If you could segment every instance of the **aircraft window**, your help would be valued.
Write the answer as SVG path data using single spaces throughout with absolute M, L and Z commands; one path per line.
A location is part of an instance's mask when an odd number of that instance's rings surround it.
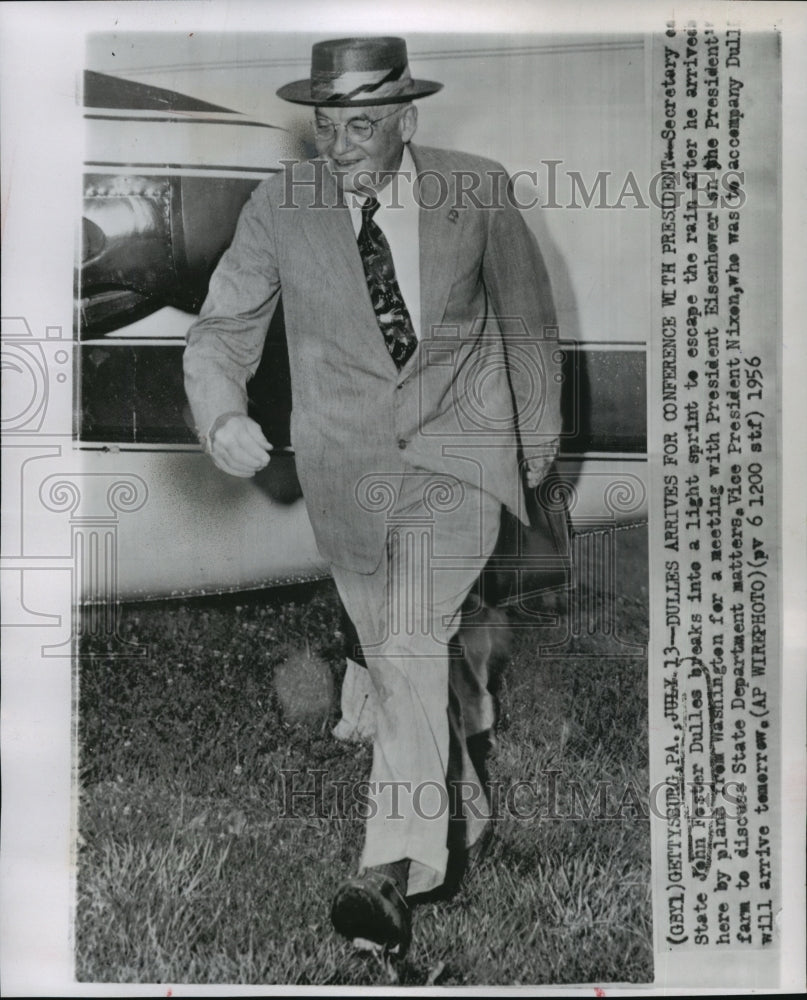
M 184 342 L 176 339 L 160 343 L 110 338 L 81 343 L 80 348 L 80 384 L 79 439 L 89 443 L 132 444 L 195 444 L 197 440 L 184 391 L 182 360 Z M 260 422 L 268 438 L 279 448 L 290 443 L 289 427 L 291 406 L 290 377 L 281 302 L 272 321 L 260 365 L 248 388 L 252 415 Z
M 588 452 L 646 453 L 646 354 L 645 350 L 605 349 L 586 344 L 584 348 L 565 352 L 564 375 L 566 385 L 575 387 L 563 395 L 563 422 L 565 433 L 561 451 L 567 454 L 580 454 Z
M 196 437 L 184 416 L 185 401 L 182 380 L 182 345 L 143 345 L 110 343 L 106 344 L 90 343 L 81 346 L 81 397 L 80 438 L 88 442 L 139 443 L 193 443 Z

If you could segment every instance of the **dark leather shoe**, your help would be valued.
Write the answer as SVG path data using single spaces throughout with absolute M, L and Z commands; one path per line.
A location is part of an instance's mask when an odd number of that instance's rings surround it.
M 371 868 L 362 874 L 346 880 L 338 889 L 332 905 L 331 918 L 335 929 L 358 946 L 380 946 L 390 953 L 402 956 L 408 948 L 411 940 L 411 921 L 409 908 L 393 879 Z

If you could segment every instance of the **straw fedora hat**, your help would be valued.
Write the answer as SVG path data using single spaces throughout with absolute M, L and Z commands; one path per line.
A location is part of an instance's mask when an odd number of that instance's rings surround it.
M 366 37 L 329 40 L 313 44 L 310 79 L 300 80 L 285 85 L 276 92 L 285 101 L 312 106 L 355 107 L 402 103 L 430 95 L 441 89 L 442 84 L 433 81 L 413 79 L 410 73 L 405 39 L 395 37 Z

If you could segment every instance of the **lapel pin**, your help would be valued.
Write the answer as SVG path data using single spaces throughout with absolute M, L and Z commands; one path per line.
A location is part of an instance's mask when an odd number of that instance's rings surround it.
M 458 220 L 459 214 L 457 210 L 452 208 L 449 212 L 448 215 L 449 220 L 454 223 Z

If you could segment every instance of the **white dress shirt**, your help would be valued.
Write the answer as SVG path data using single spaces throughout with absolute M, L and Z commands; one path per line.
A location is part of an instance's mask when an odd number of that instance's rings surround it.
M 409 148 L 405 146 L 398 174 L 382 189 L 377 194 L 379 207 L 372 218 L 385 235 L 391 251 L 397 280 L 417 338 L 421 337 L 419 221 L 419 206 L 415 197 L 416 169 Z M 353 225 L 357 238 L 362 224 L 361 207 L 366 198 L 358 194 L 347 199 Z

